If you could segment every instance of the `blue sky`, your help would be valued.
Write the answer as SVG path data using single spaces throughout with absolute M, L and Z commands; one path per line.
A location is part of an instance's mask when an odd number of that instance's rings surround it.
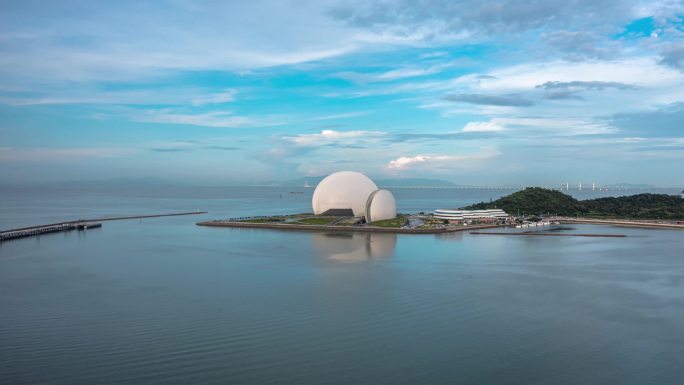
M 579 182 L 605 184 L 624 182 L 684 186 L 684 1 L 513 1 L 262 1 L 238 2 L 174 0 L 164 1 L 22 1 L 0 2 L 0 181 L 13 183 L 153 177 L 202 184 L 243 184 L 320 175 L 346 169 L 360 171 L 377 178 L 441 178 L 464 184 L 493 185 L 556 185 Z

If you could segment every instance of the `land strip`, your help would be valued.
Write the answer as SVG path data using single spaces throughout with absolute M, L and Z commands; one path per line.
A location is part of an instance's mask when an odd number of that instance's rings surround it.
M 318 225 L 297 224 L 285 223 L 264 223 L 228 221 L 208 221 L 196 223 L 200 226 L 242 228 L 258 228 L 282 230 L 316 231 L 354 232 L 390 233 L 411 234 L 435 234 L 456 232 L 504 227 L 496 225 L 475 225 L 459 227 L 429 228 L 394 228 L 367 226 L 352 226 Z
M 582 218 L 561 217 L 553 219 L 561 223 L 570 224 L 601 224 L 626 227 L 651 228 L 678 229 L 684 229 L 684 223 L 670 222 L 659 222 L 651 220 L 638 220 L 602 219 Z
M 618 238 L 627 237 L 623 234 L 588 234 L 556 233 L 528 232 L 479 232 L 475 231 L 468 234 L 481 235 L 503 235 L 526 236 L 546 236 L 565 237 L 569 236 L 582 237 L 603 237 Z

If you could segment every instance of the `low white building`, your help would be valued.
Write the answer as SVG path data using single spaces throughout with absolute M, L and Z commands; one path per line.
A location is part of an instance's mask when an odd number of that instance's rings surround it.
M 505 219 L 509 217 L 509 215 L 501 209 L 475 210 L 445 209 L 437 209 L 434 213 L 434 218 L 457 221 L 480 220 L 486 219 L 489 220 Z

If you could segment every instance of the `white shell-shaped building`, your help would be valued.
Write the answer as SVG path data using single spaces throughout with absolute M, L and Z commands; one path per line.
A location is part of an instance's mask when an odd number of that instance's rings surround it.
M 369 197 L 366 204 L 365 217 L 367 222 L 370 223 L 379 220 L 394 218 L 396 217 L 396 202 L 392 193 L 387 190 L 382 189 L 374 191 Z
M 348 213 L 358 217 L 365 216 L 367 222 L 393 218 L 396 216 L 396 202 L 390 191 L 378 189 L 377 185 L 369 178 L 361 173 L 349 171 L 340 171 L 332 174 L 323 179 L 317 186 L 313 194 L 312 203 L 313 212 L 317 215 L 331 213 Z
M 312 203 L 314 214 L 319 215 L 331 210 L 346 210 L 351 209 L 354 216 L 364 216 L 367 199 L 378 188 L 374 182 L 369 178 L 361 173 L 348 171 L 340 171 L 332 174 L 323 179 L 317 186 L 313 194 Z

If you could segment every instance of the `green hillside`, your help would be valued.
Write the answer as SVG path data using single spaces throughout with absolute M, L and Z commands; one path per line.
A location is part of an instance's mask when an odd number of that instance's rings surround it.
M 575 215 L 597 217 L 628 218 L 655 219 L 684 219 L 684 200 L 681 196 L 661 194 L 640 194 L 631 196 L 602 198 L 580 201 L 558 191 L 536 187 L 532 187 L 514 193 L 492 202 L 483 202 L 465 207 L 463 209 L 484 209 L 499 208 L 515 216 L 518 212 L 528 215 L 556 214 L 570 217 Z
M 684 199 L 678 195 L 655 194 L 647 194 L 649 193 L 620 197 L 611 197 L 586 200 L 581 202 L 585 209 L 586 215 L 595 216 L 609 216 L 639 218 L 684 219 Z

